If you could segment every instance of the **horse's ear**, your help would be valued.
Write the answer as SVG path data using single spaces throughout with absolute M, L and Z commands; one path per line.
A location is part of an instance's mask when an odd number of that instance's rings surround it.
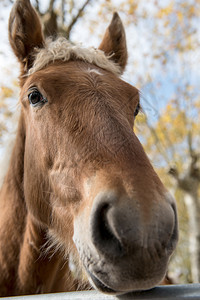
M 128 55 L 127 51 L 126 40 L 125 31 L 121 20 L 117 12 L 116 14 L 116 11 L 113 15 L 112 21 L 107 29 L 102 41 L 99 47 L 99 49 L 104 51 L 105 54 L 111 56 L 110 59 L 117 63 L 121 68 L 121 72 L 123 72 L 125 68 L 127 61 Z
M 31 5 L 29 0 L 17 0 L 14 5 L 11 11 L 9 21 L 9 39 L 12 49 L 22 65 L 22 72 L 26 72 L 32 66 L 33 60 L 33 53 L 35 47 L 39 48 L 43 47 L 44 41 L 43 37 L 42 30 L 39 18 L 35 10 Z

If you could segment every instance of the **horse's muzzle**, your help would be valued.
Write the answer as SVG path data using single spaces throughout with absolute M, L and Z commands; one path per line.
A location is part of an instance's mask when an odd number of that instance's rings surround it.
M 88 233 L 84 232 L 90 237 L 85 241 L 80 236 L 77 247 L 87 272 L 93 285 L 100 290 L 107 293 L 114 293 L 119 294 L 130 291 L 147 289 L 151 288 L 160 282 L 165 275 L 169 259 L 176 245 L 178 232 L 177 227 L 177 218 L 175 205 L 168 196 L 163 200 L 150 204 L 148 209 L 149 213 L 143 212 L 142 207 L 134 200 L 125 195 L 119 197 L 114 191 L 100 192 L 95 198 L 92 207 L 89 219 L 89 229 Z

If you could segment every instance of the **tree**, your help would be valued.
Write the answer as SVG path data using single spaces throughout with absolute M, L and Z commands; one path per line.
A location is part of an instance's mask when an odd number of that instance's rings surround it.
M 192 76 L 192 72 L 196 73 L 193 63 L 199 65 L 199 55 L 198 51 L 199 47 L 198 31 L 197 26 L 194 21 L 200 16 L 195 6 L 200 6 L 200 2 L 177 1 L 175 2 L 169 2 L 168 6 L 160 8 L 157 15 L 163 20 L 162 34 L 167 31 L 170 39 L 160 54 L 155 56 L 160 60 L 161 64 L 160 73 L 164 71 L 170 73 L 172 69 L 178 78 L 173 78 L 173 92 L 168 97 L 167 105 L 160 114 L 156 109 L 156 119 L 153 123 L 147 119 L 143 120 L 147 126 L 151 134 L 145 137 L 146 146 L 150 152 L 153 161 L 161 168 L 165 168 L 170 176 L 174 179 L 176 187 L 184 192 L 182 194 L 186 205 L 189 219 L 189 245 L 191 264 L 192 282 L 200 282 L 200 128 L 199 124 L 200 114 L 200 98 L 198 92 L 198 80 Z M 157 84 L 154 79 L 154 84 L 160 85 L 164 84 L 158 79 Z M 156 33 L 158 36 L 161 28 L 156 28 Z M 194 63 L 190 58 L 195 57 Z M 171 187 L 175 184 L 171 182 Z

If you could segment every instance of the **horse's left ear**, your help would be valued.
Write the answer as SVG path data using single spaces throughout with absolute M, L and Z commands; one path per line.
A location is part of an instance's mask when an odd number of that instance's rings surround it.
M 128 56 L 126 42 L 126 37 L 124 28 L 121 20 L 117 12 L 116 14 L 116 11 L 113 15 L 112 21 L 107 29 L 102 41 L 99 47 L 100 50 L 104 51 L 105 54 L 111 56 L 110 59 L 117 63 L 121 68 L 121 72 L 122 74 L 124 70 L 126 65 Z
M 22 66 L 22 73 L 26 72 L 32 66 L 33 58 L 33 52 L 35 47 L 39 48 L 43 47 L 44 41 L 43 37 L 42 30 L 39 18 L 35 10 L 31 5 L 30 0 L 17 0 L 13 6 L 10 14 L 9 23 L 9 40 L 12 48 L 15 54 L 20 62 Z

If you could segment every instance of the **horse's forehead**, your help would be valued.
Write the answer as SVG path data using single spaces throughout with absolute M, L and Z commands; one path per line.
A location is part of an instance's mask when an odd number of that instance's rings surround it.
M 82 85 L 86 88 L 90 88 L 95 86 L 99 86 L 102 90 L 109 90 L 110 93 L 119 93 L 120 89 L 125 94 L 130 95 L 134 95 L 137 93 L 137 89 L 121 79 L 121 78 L 110 73 L 94 65 L 87 63 L 79 61 L 71 61 L 69 62 L 57 62 L 48 66 L 41 70 L 29 76 L 26 83 L 24 88 L 26 89 L 30 86 L 35 85 L 40 88 L 40 86 L 45 89 L 47 93 L 59 87 L 61 92 L 65 92 L 67 88 L 68 89 L 75 87 L 78 89 L 78 86 L 82 86 Z
M 93 67 L 88 67 L 87 71 L 89 74 L 93 74 L 91 73 L 98 75 L 103 75 L 103 73 L 99 70 L 98 70 Z

